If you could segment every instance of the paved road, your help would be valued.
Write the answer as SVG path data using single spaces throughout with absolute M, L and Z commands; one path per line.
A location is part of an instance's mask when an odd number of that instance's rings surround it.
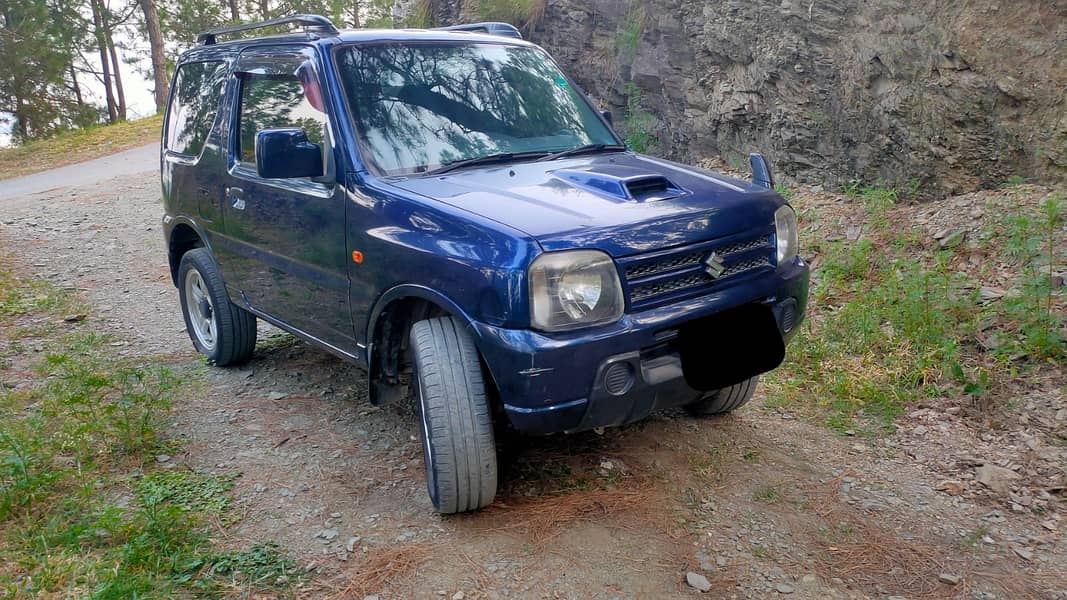
M 66 166 L 22 177 L 0 181 L 0 210 L 13 207 L 13 200 L 60 188 L 89 185 L 120 176 L 155 170 L 159 168 L 159 144 L 155 143 L 131 149 L 90 161 Z

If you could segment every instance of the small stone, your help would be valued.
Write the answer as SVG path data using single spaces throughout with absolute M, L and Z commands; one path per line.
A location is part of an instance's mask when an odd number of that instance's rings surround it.
M 990 286 L 980 286 L 980 301 L 988 303 L 1000 299 L 1005 295 L 1005 291 L 1001 288 Z
M 1033 551 L 1025 547 L 1020 546 L 1016 546 L 1012 548 L 1015 553 L 1021 558 L 1028 561 L 1032 561 L 1034 557 Z
M 451 600 L 464 600 L 466 594 L 462 591 L 458 591 L 451 596 Z
M 1011 486 L 1011 482 L 1020 478 L 1018 474 L 1009 469 L 990 464 L 986 464 L 976 469 L 976 477 L 977 481 L 995 492 L 1004 493 L 1010 491 Z
M 717 555 L 715 561 L 716 559 L 716 564 L 720 567 L 724 567 L 728 565 L 728 560 L 725 556 L 721 555 Z
M 358 544 L 361 538 L 358 536 L 354 536 L 349 538 L 346 544 L 346 550 L 350 553 L 354 551 L 356 544 Z
M 794 591 L 794 587 L 786 583 L 778 583 L 775 588 L 778 593 L 783 594 L 792 594 Z
M 966 487 L 964 483 L 960 481 L 946 480 L 938 483 L 936 489 L 952 496 L 959 496 L 965 491 Z
M 157 455 L 156 460 L 160 463 L 164 463 L 168 462 L 172 459 L 169 455 L 161 454 L 162 455 Z
M 928 432 L 928 428 L 923 425 L 919 425 L 913 429 L 913 433 L 918 436 L 924 436 Z
M 86 319 L 87 315 L 83 314 L 70 314 L 72 315 L 67 315 L 63 317 L 64 321 L 69 323 L 80 322 Z
M 321 538 L 326 541 L 333 540 L 338 535 L 338 531 L 335 529 L 321 529 L 314 537 Z
M 283 399 L 288 397 L 288 393 L 284 393 L 275 391 L 273 391 L 268 394 L 267 398 L 271 401 L 275 401 Z
M 966 238 L 966 230 L 956 230 L 939 239 L 939 244 L 942 249 L 949 249 L 960 245 Z
M 1047 520 L 1043 522 L 1042 521 L 1041 526 L 1047 530 L 1051 531 L 1055 531 L 1057 529 L 1056 522 L 1052 520 Z
M 702 592 L 706 592 L 710 591 L 712 587 L 710 581 L 703 575 L 691 571 L 686 574 L 686 581 L 688 585 Z
M 946 573 L 941 573 L 939 576 L 939 581 L 948 585 L 954 586 L 959 584 L 961 578 L 957 575 Z
M 817 577 L 813 574 L 804 574 L 801 579 L 801 583 L 808 585 L 813 584 L 817 581 Z
M 379 600 L 379 595 L 375 594 L 373 595 L 368 595 L 363 597 L 363 600 Z

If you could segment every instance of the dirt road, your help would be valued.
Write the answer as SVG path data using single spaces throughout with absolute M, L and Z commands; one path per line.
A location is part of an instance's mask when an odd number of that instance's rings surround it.
M 32 201 L 33 195 L 60 189 L 94 184 L 114 177 L 151 171 L 159 167 L 159 144 L 148 144 L 89 161 L 12 179 L 0 180 L 0 211 L 15 208 L 17 199 L 23 202 Z
M 238 518 L 214 537 L 224 548 L 273 539 L 317 574 L 297 594 L 304 597 L 379 598 L 677 598 L 701 595 L 686 581 L 688 572 L 708 579 L 711 598 L 884 598 L 888 597 L 1067 598 L 1067 552 L 1062 502 L 1053 491 L 1034 492 L 1023 508 L 1010 488 L 997 493 L 974 481 L 982 464 L 1011 468 L 1034 459 L 1021 430 L 982 431 L 952 412 L 921 406 L 902 420 L 898 434 L 869 438 L 843 436 L 791 414 L 765 408 L 759 398 L 732 417 L 696 421 L 678 413 L 663 414 L 643 423 L 607 432 L 508 442 L 497 504 L 479 514 L 442 518 L 432 511 L 424 491 L 420 449 L 411 406 L 369 406 L 362 372 L 264 326 L 255 358 L 245 368 L 203 368 L 205 383 L 176 407 L 172 435 L 186 441 L 173 467 L 240 474 L 235 490 Z M 184 330 L 161 239 L 158 175 L 152 171 L 131 174 L 96 170 L 98 180 L 29 195 L 0 183 L 0 237 L 30 272 L 62 286 L 79 289 L 93 308 L 85 324 L 113 334 L 125 355 L 193 365 L 198 361 Z M 1062 401 L 1062 390 L 1019 403 Z M 55 172 L 41 180 L 66 181 Z

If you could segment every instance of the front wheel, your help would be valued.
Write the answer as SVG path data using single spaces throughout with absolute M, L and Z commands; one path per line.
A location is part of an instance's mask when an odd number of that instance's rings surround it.
M 709 392 L 696 401 L 684 407 L 693 416 L 708 416 L 728 413 L 746 404 L 751 398 L 757 385 L 759 377 L 755 376 L 738 384 Z
M 245 362 L 253 355 L 256 339 L 256 317 L 231 302 L 216 264 L 209 250 L 197 247 L 185 253 L 181 259 L 178 276 L 180 301 L 188 333 L 196 349 L 207 357 L 209 362 L 218 366 L 225 366 Z
M 441 317 L 416 322 L 411 329 L 410 340 L 414 361 L 414 381 L 421 424 L 427 487 L 432 502 L 438 513 L 449 514 L 470 511 L 488 506 L 494 500 L 497 484 L 497 460 L 491 415 L 479 356 L 472 339 L 462 324 L 452 317 Z

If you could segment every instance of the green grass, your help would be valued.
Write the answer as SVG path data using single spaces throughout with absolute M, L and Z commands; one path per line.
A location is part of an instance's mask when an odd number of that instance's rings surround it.
M 966 551 L 972 551 L 978 548 L 982 540 L 990 531 L 988 526 L 984 525 L 977 526 L 977 528 L 970 532 L 960 540 L 960 548 Z
M 636 54 L 644 29 L 646 18 L 645 8 L 639 4 L 634 4 L 627 15 L 622 27 L 616 34 L 615 44 L 617 57 L 624 62 L 631 62 Z
M 111 154 L 134 147 L 156 142 L 160 139 L 162 124 L 162 115 L 110 125 L 83 128 L 67 131 L 50 138 L 8 148 L 0 148 L 0 180 L 22 176 Z
M 653 131 L 656 119 L 642 107 L 642 93 L 639 87 L 632 82 L 628 82 L 625 87 L 625 91 L 627 99 L 627 111 L 622 126 L 625 141 L 630 148 L 639 153 L 649 153 L 654 151 L 658 144 Z
M 752 495 L 753 500 L 768 504 L 775 504 L 781 501 L 783 497 L 783 493 L 780 485 L 776 484 L 762 484 L 754 489 Z
M 1051 289 L 1051 274 L 1058 261 L 1057 242 L 1062 240 L 1063 195 L 1052 195 L 1037 209 L 1020 205 L 979 232 L 987 256 L 1010 258 L 1018 275 L 1013 291 L 997 302 L 982 303 L 979 296 L 980 285 L 957 253 L 970 251 L 964 248 L 942 250 L 912 229 L 889 226 L 898 194 L 881 188 L 859 188 L 857 193 L 864 203 L 870 235 L 852 244 L 806 239 L 806 251 L 820 254 L 807 320 L 788 350 L 787 365 L 768 376 L 769 406 L 793 404 L 816 407 L 828 426 L 838 431 L 868 434 L 891 426 L 894 419 L 910 406 L 930 397 L 953 396 L 969 397 L 980 404 L 995 396 L 995 391 L 1011 379 L 1011 373 L 1066 359 L 1062 294 Z M 988 348 L 990 338 L 999 342 Z
M 546 0 L 477 0 L 477 13 L 480 18 L 486 21 L 500 21 L 524 28 L 528 30 L 536 26 L 542 19 L 547 5 Z
M 157 464 L 158 453 L 174 453 L 178 444 L 164 436 L 171 403 L 188 388 L 195 369 L 174 370 L 146 361 L 136 362 L 112 356 L 106 337 L 93 333 L 86 323 L 68 326 L 74 331 L 57 332 L 46 325 L 57 322 L 76 299 L 40 282 L 19 282 L 11 271 L 0 266 L 0 339 L 11 339 L 9 333 L 19 328 L 46 346 L 43 358 L 27 359 L 8 341 L 0 375 L 24 378 L 30 365 L 35 378 L 17 390 L 0 387 L 0 598 L 67 597 L 111 599 L 219 596 L 234 588 L 289 594 L 304 576 L 274 545 L 262 544 L 245 551 L 217 551 L 210 540 L 211 523 L 229 523 L 235 474 L 197 473 L 174 465 L 168 469 Z

